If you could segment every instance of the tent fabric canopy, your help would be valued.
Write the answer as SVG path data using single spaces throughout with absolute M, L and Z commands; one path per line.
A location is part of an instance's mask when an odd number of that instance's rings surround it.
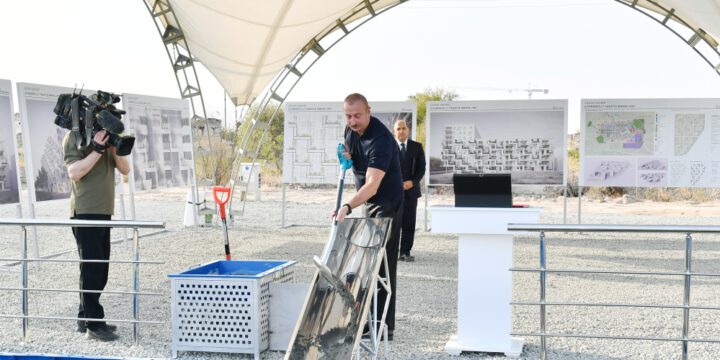
M 370 15 L 372 11 L 378 11 L 395 5 L 405 0 L 266 0 L 262 1 L 250 0 L 146 0 L 151 8 L 156 1 L 169 1 L 180 24 L 174 24 L 174 19 L 168 18 L 169 24 L 182 29 L 189 48 L 195 59 L 203 64 L 220 82 L 235 105 L 246 105 L 251 103 L 267 86 L 273 79 L 297 54 L 308 49 L 313 42 L 338 29 L 339 19 L 346 25 Z M 712 47 L 717 48 L 720 37 L 720 0 L 637 0 L 636 5 L 663 15 L 672 10 L 674 15 L 700 34 Z M 631 5 L 636 0 L 622 0 Z
M 236 106 L 250 104 L 290 60 L 303 49 L 310 40 L 321 34 L 330 32 L 341 18 L 347 19 L 349 14 L 355 14 L 350 20 L 360 19 L 370 13 L 363 1 L 358 6 L 358 0 L 266 0 L 261 2 L 246 0 L 169 0 L 170 4 L 177 18 L 177 25 L 172 17 L 168 17 L 166 25 L 171 25 L 182 30 L 191 54 L 216 77 Z M 398 0 L 368 1 L 375 11 L 398 3 Z M 168 0 L 146 0 L 152 9 L 156 1 Z
M 688 26 L 695 30 L 702 30 L 698 33 L 707 33 L 704 37 L 710 45 L 717 48 L 720 37 L 720 0 L 639 0 L 637 5 L 659 13 L 664 14 L 665 12 L 662 8 L 673 11 L 676 16 L 686 22 Z

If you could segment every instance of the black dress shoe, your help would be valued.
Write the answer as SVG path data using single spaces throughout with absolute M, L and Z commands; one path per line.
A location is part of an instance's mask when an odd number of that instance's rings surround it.
M 410 255 L 407 255 L 405 261 L 408 262 L 413 262 L 415 261 L 415 257 Z
M 407 258 L 405 254 L 401 254 L 398 259 L 400 261 L 406 261 Z
M 387 335 L 388 342 L 389 341 L 393 341 L 393 330 L 388 330 L 386 335 Z M 362 333 L 362 339 L 366 340 L 370 339 L 370 335 L 369 331 Z M 380 341 L 384 340 L 385 333 L 380 339 Z
M 86 332 L 87 328 L 86 322 L 84 321 L 78 321 L 77 324 L 77 332 L 84 333 Z M 100 327 L 104 327 L 104 329 L 111 332 L 115 332 L 117 330 L 117 326 L 110 324 L 105 323 L 98 326 Z
M 93 329 L 91 328 L 87 328 L 86 333 L 86 338 L 93 339 L 101 341 L 113 341 L 118 339 L 118 335 L 111 331 L 106 328 L 108 327 L 98 327 Z

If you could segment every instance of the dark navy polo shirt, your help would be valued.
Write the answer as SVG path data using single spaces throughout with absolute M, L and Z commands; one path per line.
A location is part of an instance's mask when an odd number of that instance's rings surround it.
M 362 137 L 346 126 L 345 130 L 345 144 L 351 155 L 356 188 L 358 191 L 365 183 L 368 166 L 386 172 L 375 195 L 366 202 L 373 204 L 393 204 L 403 197 L 403 190 L 398 145 L 389 129 L 375 117 L 371 117 L 369 124 Z

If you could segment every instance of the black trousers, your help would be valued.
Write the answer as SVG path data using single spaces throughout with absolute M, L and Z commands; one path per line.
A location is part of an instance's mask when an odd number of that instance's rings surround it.
M 389 278 L 392 292 L 386 318 L 386 322 L 388 329 L 394 331 L 395 325 L 396 282 L 397 276 L 397 265 L 399 250 L 399 245 L 400 225 L 402 217 L 402 196 L 396 203 L 386 204 L 370 204 L 366 205 L 367 217 L 387 217 L 392 218 L 390 229 L 390 235 L 385 246 L 386 254 L 388 262 Z M 382 311 L 388 294 L 383 287 L 378 286 L 378 310 Z M 384 266 L 381 266 L 379 276 L 386 277 Z
M 416 218 L 418 198 L 412 194 L 408 194 L 408 191 L 405 191 L 405 195 L 403 207 L 402 218 L 401 233 L 400 254 L 409 255 L 414 243 L 414 239 L 416 223 Z
M 75 237 L 79 255 L 81 260 L 109 260 L 110 256 L 110 227 L 101 228 L 93 227 L 73 227 L 72 230 Z M 80 267 L 80 275 L 79 284 L 81 290 L 96 290 L 100 291 L 104 290 L 108 280 L 109 263 L 82 263 L 78 266 Z M 79 318 L 89 318 L 104 319 L 104 310 L 99 301 L 101 293 L 80 293 L 80 301 L 78 315 Z M 76 214 L 74 219 L 83 220 L 111 220 L 111 215 L 89 214 Z M 92 329 L 104 323 L 104 322 L 86 322 L 87 327 Z

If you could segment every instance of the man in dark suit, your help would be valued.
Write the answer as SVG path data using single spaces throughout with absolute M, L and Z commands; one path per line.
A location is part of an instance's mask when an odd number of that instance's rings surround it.
M 416 213 L 418 198 L 421 197 L 420 182 L 425 173 L 426 167 L 425 155 L 423 149 L 422 144 L 409 139 L 410 132 L 405 119 L 397 119 L 394 124 L 394 134 L 400 149 L 400 157 L 404 194 L 404 198 L 401 231 L 401 242 L 399 260 L 410 262 L 414 261 L 414 257 L 410 253 L 413 247 L 416 222 Z

